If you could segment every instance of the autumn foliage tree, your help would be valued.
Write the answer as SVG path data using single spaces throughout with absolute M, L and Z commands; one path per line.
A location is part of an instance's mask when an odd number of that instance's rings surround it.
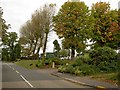
M 118 11 L 116 10 L 110 10 L 110 4 L 105 2 L 98 2 L 100 3 L 93 4 L 92 7 L 92 13 L 95 19 L 95 24 L 93 34 L 94 34 L 92 40 L 93 40 L 95 44 L 94 43 L 94 47 L 98 47 L 98 46 L 102 47 L 106 45 L 107 46 L 111 47 L 112 48 L 117 48 L 118 41 L 119 43 L 120 41 L 120 31 L 118 23 Z
M 86 45 L 85 42 L 87 38 L 89 38 L 90 35 L 92 30 L 90 29 L 93 29 L 92 24 L 95 24 L 91 22 L 93 22 L 93 19 L 90 13 L 90 11 L 87 6 L 86 6 L 84 2 L 65 2 L 62 6 L 58 13 L 54 18 L 53 20 L 54 24 L 54 30 L 57 34 L 60 37 L 58 38 L 63 38 L 63 44 L 66 49 L 71 49 L 71 59 L 73 60 L 75 55 L 75 51 L 81 52 L 80 51 L 85 49 Z

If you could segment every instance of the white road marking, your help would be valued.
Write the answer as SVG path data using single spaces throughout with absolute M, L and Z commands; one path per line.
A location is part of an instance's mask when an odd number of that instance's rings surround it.
M 17 72 L 15 73 L 18 73 L 23 80 L 31 87 L 33 88 L 33 85 L 22 76 L 24 75 L 22 75 L 16 70 L 12 67 L 10 65 L 6 64 L 7 65 L 12 69 L 15 71 Z
M 16 69 L 16 73 L 18 73 L 19 75 L 19 73 Z
M 16 70 L 14 68 L 11 69 Z
M 21 75 L 20 74 L 21 77 L 29 86 L 33 88 L 34 87 L 30 84 L 32 83 L 28 83 L 30 82 L 28 81 Z

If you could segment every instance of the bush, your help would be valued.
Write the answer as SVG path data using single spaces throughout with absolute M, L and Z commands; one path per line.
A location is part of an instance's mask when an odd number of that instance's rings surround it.
M 58 72 L 67 73 L 69 73 L 74 74 L 75 72 L 75 68 L 71 65 L 63 65 L 65 66 L 61 66 L 58 68 Z
M 77 75 L 82 75 L 82 71 L 79 70 L 79 66 L 77 66 L 76 65 L 74 74 Z
M 93 66 L 85 64 L 81 66 L 80 65 L 79 69 L 83 75 L 91 75 L 96 73 L 96 71 L 93 67 Z
M 43 67 L 42 60 L 40 62 L 40 59 L 36 65 L 36 67 L 42 68 Z
M 67 63 L 70 64 L 73 62 L 69 60 L 60 60 L 60 65 L 66 65 Z
M 66 67 L 65 66 L 61 66 L 58 68 L 58 72 L 62 72 L 62 73 L 66 72 Z
M 113 61 L 117 60 L 117 53 L 112 49 L 108 47 L 99 47 L 95 50 L 91 50 L 89 54 L 90 56 L 91 59 L 92 57 L 92 63 L 97 66 L 98 64 L 99 66 L 100 62 L 104 62 L 105 61 L 111 63 Z
M 67 65 L 66 68 L 66 73 L 69 73 L 74 74 L 75 70 L 75 68 L 71 65 Z
M 50 63 L 55 62 L 55 65 L 60 65 L 60 59 L 56 57 L 57 58 L 52 58 L 50 59 Z
M 117 71 L 117 67 L 118 69 L 117 64 L 117 54 L 114 50 L 109 47 L 99 47 L 95 50 L 91 50 L 89 54 L 89 55 L 92 59 L 90 60 L 92 60 L 91 64 L 96 65 L 94 66 L 98 66 L 97 67 L 100 71 L 101 72 L 113 72 Z
M 117 62 L 113 61 L 111 63 L 104 61 L 105 62 L 101 62 L 98 66 L 98 67 L 101 71 L 102 72 L 117 72 L 118 69 Z
M 73 67 L 77 66 L 81 66 L 83 63 L 80 57 L 76 58 L 76 59 L 72 64 Z
M 99 47 L 95 50 L 92 50 L 88 52 L 90 53 L 86 53 L 76 58 L 76 60 L 71 63 L 70 64 L 70 60 L 68 65 L 63 64 L 65 65 L 63 66 L 61 66 L 58 70 L 58 71 L 66 73 L 69 73 L 77 75 L 92 75 L 98 73 L 116 72 L 116 71 L 120 70 L 120 64 L 118 64 L 117 55 L 117 53 L 115 51 L 108 47 Z

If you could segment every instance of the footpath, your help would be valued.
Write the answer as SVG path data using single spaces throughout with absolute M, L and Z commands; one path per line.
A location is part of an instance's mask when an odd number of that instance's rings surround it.
M 87 86 L 96 88 L 102 90 L 100 89 L 107 90 L 111 90 L 115 89 L 116 90 L 120 90 L 120 86 L 119 88 L 116 84 L 116 86 L 108 83 L 95 80 L 91 79 L 87 77 L 80 77 L 73 75 L 62 73 L 60 73 L 56 71 L 57 72 L 50 73 L 53 75 L 68 81 L 78 84 Z

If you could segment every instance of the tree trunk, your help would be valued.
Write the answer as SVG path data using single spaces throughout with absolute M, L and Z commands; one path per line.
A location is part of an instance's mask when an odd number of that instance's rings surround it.
M 36 54 L 39 54 L 40 49 L 42 46 L 42 42 L 43 38 L 40 39 L 40 44 L 37 50 Z
M 33 50 L 33 56 L 35 53 L 36 48 L 38 40 L 39 39 L 36 39 L 35 46 Z
M 75 52 L 75 50 L 73 49 L 71 49 L 71 60 L 74 60 Z
M 28 54 L 28 58 L 31 54 L 31 52 L 33 43 L 30 43 L 30 48 Z
M 44 65 L 45 56 L 46 48 L 48 35 L 48 33 L 47 31 L 45 38 L 45 40 L 43 50 L 42 61 Z

